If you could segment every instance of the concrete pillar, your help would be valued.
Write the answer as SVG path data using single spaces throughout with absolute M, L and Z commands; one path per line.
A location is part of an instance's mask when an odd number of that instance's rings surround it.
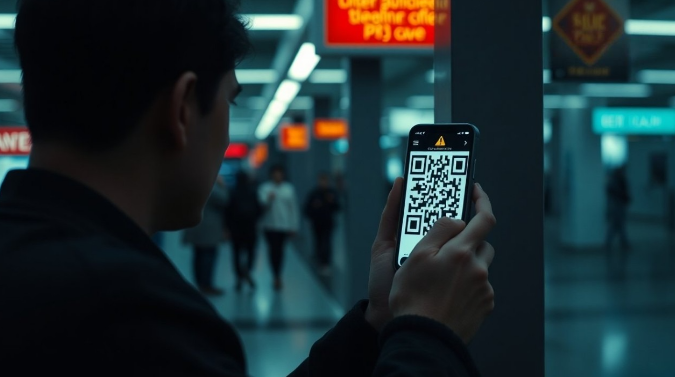
M 358 300 L 367 297 L 367 289 L 370 261 L 370 250 L 378 229 L 380 216 L 386 200 L 386 194 L 380 188 L 386 183 L 382 173 L 383 160 L 379 142 L 381 134 L 379 126 L 382 112 L 382 71 L 380 59 L 360 58 L 352 58 L 348 63 L 349 76 L 348 91 L 350 99 L 349 115 L 348 120 L 351 127 L 350 147 L 347 158 L 347 191 L 348 199 L 345 214 L 346 236 L 346 263 L 349 276 L 347 289 L 340 299 L 344 305 L 351 305 Z
M 561 203 L 560 212 L 560 240 L 564 245 L 574 247 L 601 247 L 604 243 L 606 224 L 605 218 L 606 202 L 605 189 L 606 181 L 606 173 L 602 163 L 601 146 L 600 136 L 593 133 L 592 129 L 590 109 L 562 109 L 560 113 L 559 133 L 560 137 L 560 184 Z
M 496 257 L 491 269 L 490 278 L 496 293 L 496 308 L 471 344 L 470 349 L 484 377 L 505 376 L 538 377 L 544 376 L 543 200 L 543 139 L 542 128 L 543 110 L 541 0 L 515 1 L 452 1 L 451 26 L 441 25 L 436 28 L 436 122 L 468 122 L 476 125 L 481 131 L 476 177 L 490 195 L 499 224 L 488 239 L 496 246 Z M 440 0 L 436 4 L 449 5 L 450 1 Z

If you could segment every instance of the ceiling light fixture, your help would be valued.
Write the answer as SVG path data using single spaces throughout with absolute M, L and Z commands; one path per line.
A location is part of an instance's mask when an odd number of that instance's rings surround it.
M 626 34 L 637 35 L 660 36 L 675 36 L 675 22 L 673 21 L 640 20 L 628 20 L 625 25 Z
M 11 69 L 7 70 L 0 70 L 0 83 L 9 84 L 20 84 L 21 82 L 22 70 L 18 69 Z
M 637 78 L 639 82 L 646 84 L 675 84 L 675 70 L 643 70 L 637 73 Z
M 289 70 L 288 74 L 289 78 L 303 83 L 312 73 L 322 58 L 316 54 L 316 49 L 314 44 L 308 42 L 303 44 L 302 44 Z
M 651 96 L 652 90 L 649 85 L 641 84 L 583 84 L 581 87 L 581 94 L 588 97 L 599 97 L 632 98 L 643 98 Z
M 348 76 L 346 70 L 342 69 L 316 69 L 309 78 L 309 82 L 316 84 L 343 84 L 347 82 Z
M 301 16 L 293 14 L 248 14 L 242 15 L 244 19 L 249 20 L 250 28 L 252 30 L 264 30 L 273 31 L 294 30 L 298 30 L 303 26 L 304 22 L 303 18 Z
M 235 69 L 237 80 L 240 84 L 270 84 L 275 83 L 278 79 L 278 73 L 271 69 Z
M 15 29 L 16 14 L 0 14 L 0 29 Z

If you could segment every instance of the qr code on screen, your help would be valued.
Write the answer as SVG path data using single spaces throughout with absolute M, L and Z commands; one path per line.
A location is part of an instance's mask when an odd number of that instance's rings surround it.
M 406 192 L 407 197 L 405 211 L 405 234 L 424 236 L 438 219 L 444 217 L 461 218 L 463 214 L 463 206 L 468 168 L 469 154 L 465 153 L 450 154 L 446 153 L 411 154 L 408 172 L 408 186 Z

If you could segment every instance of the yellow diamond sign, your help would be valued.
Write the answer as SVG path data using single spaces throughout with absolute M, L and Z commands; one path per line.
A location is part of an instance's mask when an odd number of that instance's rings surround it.
M 556 32 L 575 52 L 587 65 L 592 66 L 601 58 L 604 53 L 624 32 L 624 22 L 617 12 L 603 0 L 573 0 L 554 18 L 553 27 Z

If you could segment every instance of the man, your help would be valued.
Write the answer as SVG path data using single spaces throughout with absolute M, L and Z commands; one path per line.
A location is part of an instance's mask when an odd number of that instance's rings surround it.
M 336 191 L 330 187 L 329 178 L 328 173 L 321 173 L 318 178 L 318 186 L 308 194 L 304 207 L 304 212 L 312 224 L 315 252 L 320 274 L 325 275 L 330 275 L 330 271 L 332 255 L 332 234 L 334 226 L 334 215 L 340 208 Z
M 16 20 L 16 43 L 22 67 L 26 117 L 35 143 L 28 170 L 10 172 L 0 192 L 0 375 L 137 376 L 246 376 L 246 364 L 241 344 L 233 328 L 221 319 L 205 298 L 182 278 L 149 236 L 159 230 L 174 230 L 198 224 L 228 143 L 228 102 L 232 102 L 240 89 L 233 70 L 248 46 L 244 27 L 226 0 L 23 0 Z M 495 250 L 484 240 L 495 222 L 486 193 L 476 188 L 477 216 L 468 224 L 440 219 L 395 276 L 392 266 L 401 183 L 398 179 L 389 197 L 373 247 L 368 301 L 360 302 L 314 346 L 293 376 L 473 376 L 477 373 L 465 347 L 493 306 L 493 292 L 486 275 Z

